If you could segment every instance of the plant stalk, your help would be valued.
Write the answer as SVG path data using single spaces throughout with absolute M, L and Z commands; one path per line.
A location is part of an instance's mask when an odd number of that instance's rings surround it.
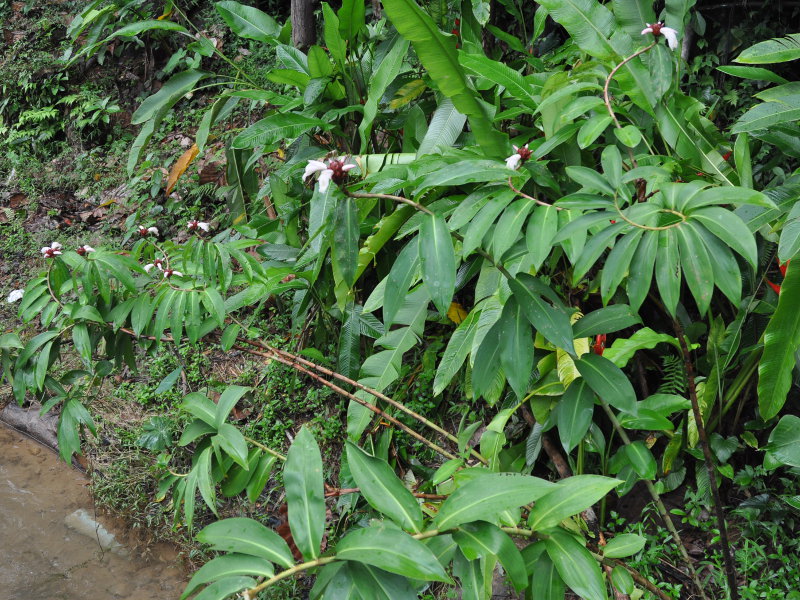
M 716 478 L 716 470 L 713 459 L 697 396 L 694 369 L 689 348 L 686 341 L 684 331 L 677 319 L 673 319 L 673 325 L 681 346 L 687 375 L 690 399 L 703 453 L 706 470 L 708 474 L 721 542 L 724 562 L 731 600 L 735 600 L 739 598 L 734 559 L 731 550 L 728 537 L 725 518 Z
M 660 496 L 651 481 L 645 479 L 644 482 L 649 494 L 654 502 L 659 513 L 677 546 L 699 595 L 704 600 L 708 600 L 698 575 L 693 565 L 680 536 Z M 602 406 L 613 426 L 625 445 L 630 445 L 631 441 L 627 434 L 608 404 L 601 397 L 600 402 Z

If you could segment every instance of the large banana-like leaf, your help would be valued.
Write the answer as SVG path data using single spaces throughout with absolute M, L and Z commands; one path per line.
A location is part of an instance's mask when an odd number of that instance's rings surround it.
M 755 44 L 741 53 L 735 60 L 735 62 L 751 64 L 769 64 L 790 61 L 800 59 L 800 33 L 794 33 L 782 38 L 776 38 Z
M 452 100 L 456 108 L 468 117 L 476 139 L 488 156 L 499 158 L 505 156 L 508 150 L 507 136 L 494 129 L 479 101 L 475 92 L 469 87 L 464 71 L 459 62 L 453 38 L 445 35 L 437 28 L 433 20 L 412 0 L 384 0 L 383 5 L 387 15 L 401 35 L 411 41 L 420 60 L 441 92 Z
M 800 264 L 793 260 L 789 265 L 780 292 L 778 306 L 769 323 L 764 334 L 764 351 L 759 367 L 758 397 L 760 415 L 766 420 L 778 414 L 785 402 L 792 383 L 792 374 L 795 364 L 795 353 L 800 346 L 800 312 L 797 308 L 800 297 Z

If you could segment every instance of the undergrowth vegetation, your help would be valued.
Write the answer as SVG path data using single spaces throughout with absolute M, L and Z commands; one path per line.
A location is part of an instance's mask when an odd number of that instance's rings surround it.
M 0 337 L 2 380 L 17 403 L 59 413 L 58 443 L 64 461 L 86 452 L 95 459 L 94 493 L 155 536 L 180 540 L 197 569 L 183 595 L 198 598 L 489 598 L 503 589 L 527 598 L 785 598 L 797 597 L 800 443 L 796 362 L 800 345 L 800 144 L 800 35 L 786 28 L 799 9 L 765 20 L 753 11 L 725 29 L 709 23 L 719 9 L 681 1 L 597 0 L 322 2 L 310 30 L 318 43 L 300 44 L 284 3 L 95 1 L 67 6 L 72 15 L 5 2 L 2 14 L 31 14 L 26 31 L 5 34 L 11 54 L 0 63 L 0 180 L 13 187 L 2 210 L 0 251 L 19 262 L 7 299 L 18 307 L 16 326 Z

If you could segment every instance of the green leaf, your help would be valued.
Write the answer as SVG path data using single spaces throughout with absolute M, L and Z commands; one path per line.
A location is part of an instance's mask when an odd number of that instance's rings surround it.
M 283 472 L 288 506 L 288 519 L 293 538 L 298 548 L 307 560 L 318 558 L 326 521 L 321 456 L 316 440 L 305 425 L 297 435 L 288 452 Z
M 793 415 L 784 415 L 770 434 L 768 443 L 765 449 L 776 459 L 786 465 L 800 468 L 800 417 Z
M 450 98 L 444 97 L 434 112 L 427 130 L 417 150 L 416 157 L 443 151 L 452 147 L 463 130 L 467 117 L 458 111 Z
M 602 575 L 598 564 L 587 549 L 583 546 L 569 533 L 560 529 L 549 532 L 548 538 L 544 540 L 547 553 L 554 564 L 559 574 L 570 589 L 585 600 L 607 600 L 606 590 Z
M 212 287 L 208 287 L 203 292 L 201 298 L 203 304 L 208 312 L 216 321 L 219 327 L 223 327 L 226 315 L 225 303 L 221 295 L 217 289 Z
M 474 560 L 480 557 L 497 557 L 500 561 L 514 588 L 519 591 L 527 587 L 528 583 L 525 564 L 519 550 L 510 537 L 496 526 L 485 522 L 465 523 L 452 535 L 467 560 Z
M 276 533 L 255 520 L 246 518 L 230 518 L 215 522 L 207 526 L 197 534 L 197 540 L 203 543 L 210 544 L 212 549 L 230 552 L 235 552 L 265 559 L 287 568 L 291 567 L 295 563 L 291 552 L 285 541 Z
M 768 420 L 777 415 L 785 403 L 792 384 L 792 373 L 795 366 L 795 353 L 800 347 L 800 310 L 796 309 L 800 301 L 800 261 L 791 261 L 788 266 L 778 299 L 778 305 L 767 325 L 764 335 L 764 350 L 759 365 L 758 393 L 759 413 L 763 419 Z
M 770 64 L 791 61 L 800 58 L 800 33 L 795 33 L 782 38 L 776 38 L 755 44 L 744 51 L 735 59 L 735 62 L 750 64 Z
M 552 242 L 557 232 L 558 226 L 558 212 L 556 208 L 551 206 L 536 206 L 529 220 L 526 232 L 526 245 L 535 269 L 538 270 L 550 254 L 553 244 Z
M 536 531 L 540 531 L 554 527 L 569 517 L 578 514 L 596 503 L 610 491 L 621 484 L 621 480 L 595 475 L 576 475 L 560 481 L 553 490 L 538 499 L 530 513 L 528 521 L 529 526 Z
M 218 430 L 218 435 L 214 438 L 231 458 L 244 469 L 249 469 L 248 462 L 247 442 L 241 432 L 235 427 L 228 423 L 223 423 Z
M 610 306 L 595 310 L 578 320 L 573 326 L 573 334 L 574 338 L 591 337 L 600 334 L 612 333 L 641 323 L 641 318 L 631 310 L 630 306 L 623 304 L 617 304 Z
M 236 136 L 231 144 L 234 149 L 242 149 L 253 148 L 257 146 L 270 146 L 284 140 L 292 140 L 316 127 L 327 129 L 326 121 L 290 112 L 276 113 L 258 121 Z
M 447 583 L 451 581 L 435 556 L 428 547 L 405 532 L 383 525 L 379 525 L 357 529 L 346 535 L 336 546 L 336 557 L 340 559 L 359 562 L 374 566 L 389 572 L 424 581 L 439 581 Z
M 325 44 L 334 59 L 340 62 L 344 62 L 346 55 L 346 43 L 339 31 L 339 20 L 335 13 L 328 3 L 322 2 L 322 10 L 324 18 L 323 33 Z
M 231 411 L 244 394 L 248 392 L 252 388 L 236 385 L 230 385 L 224 390 L 219 399 L 216 406 L 214 425 L 218 428 L 224 423 Z
M 553 488 L 554 484 L 538 478 L 512 473 L 492 473 L 479 476 L 469 481 L 460 487 L 443 502 L 434 521 L 439 529 L 449 529 L 464 523 L 480 520 L 497 523 L 502 513 L 536 501 Z
M 545 0 L 539 3 L 548 10 L 552 19 L 564 27 L 578 46 L 593 57 L 604 59 L 614 58 L 616 54 L 608 40 L 613 32 L 616 25 L 614 17 L 607 7 L 593 0 Z
M 758 67 L 736 66 L 731 65 L 727 66 L 717 67 L 717 70 L 732 76 L 756 81 L 765 81 L 780 84 L 790 83 L 786 79 L 775 73 L 767 69 Z
M 478 143 L 489 157 L 500 159 L 507 156 L 508 148 L 507 136 L 495 130 L 486 114 L 476 93 L 470 88 L 463 70 L 459 63 L 454 36 L 445 36 L 436 26 L 431 17 L 412 0 L 384 0 L 383 6 L 387 16 L 400 34 L 411 42 L 420 61 L 443 94 L 452 100 L 457 110 L 469 118 L 472 130 Z
M 610 348 L 606 348 L 603 357 L 609 360 L 617 366 L 622 367 L 626 365 L 633 356 L 636 351 L 643 349 L 650 349 L 655 347 L 660 343 L 670 343 L 680 351 L 680 346 L 678 341 L 675 337 L 665 334 L 658 333 L 649 328 L 645 327 L 638 330 L 629 338 L 622 338 L 615 340 Z
M 586 189 L 592 191 L 600 192 L 611 196 L 614 194 L 614 190 L 605 177 L 593 169 L 585 167 L 573 166 L 568 166 L 566 169 L 567 175 Z
M 215 582 L 207 587 L 192 600 L 225 600 L 235 593 L 247 588 L 253 588 L 256 584 L 256 580 L 250 577 L 239 576 L 237 577 L 226 577 Z
M 73 342 L 76 350 L 79 354 L 83 362 L 87 367 L 91 367 L 92 353 L 93 350 L 90 336 L 88 330 L 87 325 L 83 323 L 76 323 L 73 327 Z M 41 355 L 44 356 L 45 354 L 49 355 L 49 348 L 45 347 L 48 351 L 42 351 Z M 45 355 L 45 361 L 47 358 Z
M 461 551 L 456 551 L 453 562 L 453 574 L 459 579 L 461 586 L 461 600 L 483 600 L 487 597 L 486 586 L 486 580 L 484 572 L 481 566 L 481 561 L 471 561 L 466 559 Z
M 501 62 L 493 60 L 482 54 L 469 54 L 465 52 L 459 52 L 459 63 L 467 69 L 495 84 L 502 87 L 516 99 L 532 109 L 537 109 L 537 104 L 533 97 L 531 85 L 525 81 L 524 77 L 520 73 Z
M 419 255 L 421 264 L 423 281 L 434 304 L 442 315 L 446 314 L 450 306 L 455 288 L 456 276 L 456 269 L 455 254 L 449 230 L 444 220 L 439 215 L 424 215 L 420 226 L 419 245 Z
M 629 595 L 633 592 L 635 588 L 634 581 L 631 575 L 625 567 L 621 565 L 617 565 L 612 571 L 611 576 L 611 580 L 614 587 L 621 593 Z
M 585 353 L 575 363 L 578 370 L 589 386 L 601 399 L 618 409 L 627 412 L 634 412 L 636 404 L 636 396 L 630 381 L 620 369 L 612 362 L 606 358 L 593 353 Z
M 162 380 L 157 387 L 154 393 L 156 395 L 162 394 L 170 390 L 175 384 L 183 371 L 183 366 L 181 365 L 172 371 L 166 376 Z
M 785 262 L 793 258 L 800 250 L 800 204 L 796 204 L 791 210 L 786 219 L 784 226 L 782 230 L 778 248 L 778 257 L 781 262 Z
M 198 82 L 209 76 L 209 73 L 191 69 L 180 73 L 170 79 L 154 94 L 145 99 L 131 117 L 131 124 L 141 124 L 153 118 L 158 113 L 163 113 L 170 108 L 195 87 Z
M 492 252 L 495 258 L 500 261 L 505 252 L 517 241 L 520 232 L 535 204 L 531 199 L 522 199 L 514 202 L 504 211 L 495 228 L 492 240 Z
M 281 27 L 273 18 L 256 8 L 231 1 L 224 1 L 215 3 L 216 9 L 232 31 L 240 37 L 259 41 L 269 44 L 275 42 L 280 35 Z
M 559 438 L 567 454 L 584 438 L 591 424 L 594 406 L 594 394 L 583 379 L 576 379 L 568 388 L 556 407 L 556 413 Z
M 387 328 L 392 324 L 408 293 L 409 288 L 415 278 L 419 264 L 419 256 L 420 240 L 413 238 L 400 252 L 395 260 L 387 277 L 384 295 L 383 310 L 384 323 Z
M 211 461 L 212 447 L 208 446 L 201 452 L 193 469 L 201 496 L 206 504 L 214 514 L 218 516 L 216 501 L 215 486 L 211 479 Z
M 540 553 L 532 568 L 528 570 L 531 572 L 531 587 L 530 591 L 531 597 L 537 600 L 563 600 L 565 596 L 565 585 L 550 557 L 545 553 Z M 542 550 L 544 549 L 543 542 L 537 542 L 542 544 Z
M 370 80 L 367 99 L 364 105 L 364 111 L 362 120 L 358 127 L 362 149 L 366 149 L 374 119 L 378 113 L 378 104 L 389 86 L 396 78 L 400 71 L 409 46 L 408 41 L 396 36 L 391 41 L 390 48 L 381 61 Z
M 708 309 L 713 294 L 714 282 L 713 270 L 708 252 L 701 238 L 690 221 L 675 228 L 679 245 L 681 260 L 681 266 L 689 288 L 697 304 L 700 314 L 704 315 Z
M 347 197 L 338 201 L 334 214 L 334 223 L 332 257 L 334 274 L 341 278 L 348 287 L 352 286 L 355 280 L 357 266 L 360 234 L 359 230 L 358 211 L 353 198 Z
M 35 353 L 46 343 L 59 336 L 60 332 L 56 331 L 46 331 L 35 336 L 27 342 L 23 350 L 19 354 L 15 366 L 15 370 L 19 369 L 24 366 Z
M 591 145 L 606 129 L 611 124 L 612 120 L 608 114 L 599 113 L 593 116 L 589 119 L 583 122 L 576 138 L 579 148 L 584 149 Z
M 620 129 L 613 129 L 614 133 L 621 143 L 622 143 L 629 148 L 634 148 L 641 142 L 642 136 L 640 130 L 633 125 L 627 125 Z
M 744 258 L 755 268 L 758 255 L 755 238 L 744 223 L 735 213 L 720 207 L 708 207 L 691 212 L 690 218 L 699 222 L 714 235 Z
M 339 20 L 339 31 L 343 38 L 353 44 L 359 31 L 365 27 L 365 2 L 362 0 L 343 0 L 341 9 L 337 13 Z
M 635 555 L 645 546 L 646 541 L 644 537 L 634 534 L 620 534 L 611 539 L 603 549 L 603 556 L 610 558 L 623 558 Z
M 266 484 L 275 462 L 277 460 L 275 456 L 270 454 L 265 453 L 260 458 L 257 466 L 252 471 L 252 475 L 246 486 L 247 496 L 252 504 L 258 499 Z
M 385 461 L 370 455 L 347 440 L 346 445 L 347 459 L 351 474 L 365 499 L 374 509 L 391 518 L 402 527 L 415 533 L 421 532 L 422 522 L 422 513 L 419 503 L 403 484 L 391 468 Z
M 574 355 L 573 336 L 568 315 L 558 307 L 545 302 L 543 296 L 545 291 L 541 282 L 527 273 L 520 273 L 516 278 L 509 281 L 510 288 L 535 330 L 542 334 L 545 338 L 556 346 Z
M 447 386 L 463 364 L 472 347 L 477 329 L 478 321 L 481 311 L 474 308 L 459 325 L 450 337 L 436 372 L 433 385 L 433 396 L 439 395 Z
M 231 554 L 212 559 L 201 567 L 192 577 L 180 598 L 184 600 L 200 585 L 224 578 L 239 575 L 254 575 L 268 578 L 274 576 L 274 569 L 272 563 L 260 558 L 239 554 Z
M 794 94 L 784 102 L 764 102 L 749 109 L 731 128 L 731 133 L 751 132 L 768 128 L 772 126 L 788 122 L 792 122 L 800 119 L 800 94 Z
M 657 464 L 654 457 L 643 441 L 638 440 L 624 446 L 625 454 L 634 470 L 642 479 L 654 479 L 657 471 Z
M 202 393 L 194 392 L 185 396 L 180 408 L 186 411 L 216 429 L 217 429 L 216 421 L 217 405 Z
M 361 600 L 415 600 L 418 596 L 414 590 L 409 579 L 366 564 L 355 562 L 350 562 L 339 572 L 346 571 L 356 589 L 338 596 L 339 600 L 350 600 L 355 598 L 355 592 Z M 337 600 L 326 589 L 325 600 Z
M 658 231 L 658 246 L 655 267 L 656 280 L 663 303 L 670 315 L 674 316 L 679 298 L 681 283 L 681 277 L 679 247 L 675 227 L 667 230 Z
M 513 296 L 506 302 L 498 324 L 500 328 L 500 353 L 501 363 L 505 375 L 520 401 L 525 397 L 533 369 L 534 355 L 533 339 L 529 323 L 520 304 Z
M 622 281 L 629 272 L 631 262 L 641 239 L 645 232 L 641 228 L 627 233 L 617 240 L 606 258 L 601 277 L 601 295 L 604 305 L 610 301 Z

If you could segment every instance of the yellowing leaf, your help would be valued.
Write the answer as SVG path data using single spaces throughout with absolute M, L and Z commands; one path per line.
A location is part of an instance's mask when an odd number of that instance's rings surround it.
M 191 162 L 195 159 L 199 152 L 199 147 L 194 143 L 191 148 L 184 152 L 175 163 L 170 170 L 166 187 L 165 194 L 169 195 L 180 177 L 186 170 Z
M 404 85 L 396 92 L 395 97 L 390 101 L 389 106 L 390 109 L 395 110 L 404 106 L 423 93 L 427 86 L 422 79 L 415 79 Z
M 447 314 L 448 318 L 456 324 L 460 324 L 467 316 L 467 312 L 462 305 L 457 302 L 451 302 L 450 306 L 448 309 Z
M 167 19 L 172 15 L 174 11 L 173 9 L 170 9 L 165 11 L 162 15 L 157 18 L 157 20 L 163 20 Z

